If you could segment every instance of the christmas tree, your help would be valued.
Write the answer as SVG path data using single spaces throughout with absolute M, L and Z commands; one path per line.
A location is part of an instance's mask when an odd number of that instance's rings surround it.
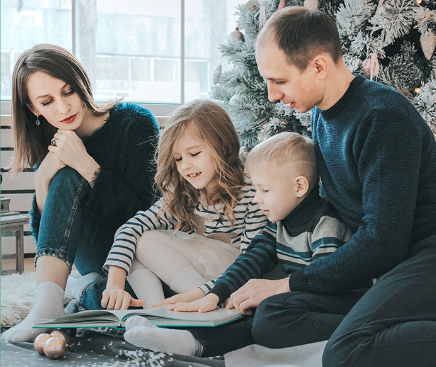
M 280 102 L 271 103 L 268 99 L 267 86 L 258 71 L 254 53 L 254 44 L 258 33 L 265 22 L 279 7 L 299 5 L 321 10 L 329 15 L 337 24 L 343 47 L 343 57 L 350 71 L 360 74 L 389 86 L 399 91 L 409 98 L 436 135 L 436 22 L 436 0 L 382 0 L 378 1 L 364 0 L 327 1 L 311 0 L 273 0 L 269 1 L 252 0 L 237 6 L 238 28 L 228 36 L 227 43 L 219 45 L 221 55 L 234 67 L 222 73 L 220 65 L 214 73 L 214 84 L 209 97 L 221 103 L 230 115 L 244 143 L 253 146 L 267 137 L 282 131 L 294 131 L 310 136 L 310 112 L 301 114 Z

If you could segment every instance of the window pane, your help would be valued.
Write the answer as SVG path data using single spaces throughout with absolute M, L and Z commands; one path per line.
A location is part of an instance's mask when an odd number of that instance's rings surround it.
M 153 0 L 91 0 L 76 2 L 77 10 L 76 23 L 77 35 L 77 55 L 89 74 L 94 88 L 93 92 L 96 99 L 106 99 L 110 97 L 124 96 L 126 100 L 153 103 L 180 103 L 181 99 L 180 95 L 181 15 L 181 5 L 180 0 L 157 1 Z
M 71 4 L 72 0 L 1 0 L 1 96 L 2 100 L 10 100 L 12 91 L 11 85 L 13 68 L 17 60 L 23 51 L 39 43 L 52 43 L 57 44 L 71 51 L 72 40 L 71 29 Z
M 224 70 L 231 68 L 224 60 L 220 60 L 219 44 L 226 42 L 228 34 L 233 31 L 236 25 L 237 16 L 235 14 L 237 5 L 243 2 L 240 0 L 190 0 L 185 2 L 185 53 L 186 57 L 185 64 L 185 102 L 197 98 L 209 97 L 207 96 L 213 81 L 213 74 L 218 65 L 222 64 Z

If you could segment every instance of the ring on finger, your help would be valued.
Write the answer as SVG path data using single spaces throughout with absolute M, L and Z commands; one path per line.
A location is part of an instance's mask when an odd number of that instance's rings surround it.
M 51 145 L 54 146 L 56 146 L 56 140 L 54 137 L 51 141 Z

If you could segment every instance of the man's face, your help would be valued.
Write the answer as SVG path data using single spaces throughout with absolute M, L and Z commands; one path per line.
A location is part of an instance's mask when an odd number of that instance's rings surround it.
M 271 102 L 281 100 L 284 104 L 288 104 L 290 108 L 295 108 L 298 112 L 303 113 L 311 110 L 314 106 L 318 106 L 322 103 L 323 95 L 322 87 L 317 76 L 317 71 L 315 63 L 310 63 L 306 69 L 302 72 L 294 65 L 289 64 L 283 51 L 279 50 L 271 36 L 265 36 L 257 43 L 256 56 L 256 60 L 260 74 L 264 77 L 267 82 L 268 90 L 268 97 Z

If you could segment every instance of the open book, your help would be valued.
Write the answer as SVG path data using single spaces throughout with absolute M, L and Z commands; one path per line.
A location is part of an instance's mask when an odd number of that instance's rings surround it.
M 144 316 L 153 324 L 157 326 L 174 327 L 212 327 L 222 325 L 238 319 L 243 316 L 238 310 L 218 308 L 213 311 L 204 313 L 194 312 L 177 312 L 168 310 L 166 305 L 157 308 L 138 310 L 90 310 L 48 319 L 36 324 L 33 328 L 75 328 L 98 327 L 109 327 L 124 328 L 125 322 L 129 317 L 138 316 Z

